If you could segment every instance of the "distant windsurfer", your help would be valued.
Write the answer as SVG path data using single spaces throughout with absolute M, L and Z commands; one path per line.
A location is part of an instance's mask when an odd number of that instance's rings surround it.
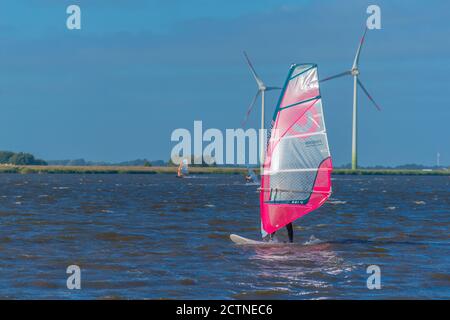
M 188 175 L 188 161 L 187 159 L 183 159 L 180 163 L 177 172 L 177 176 L 178 178 L 182 178 Z
M 293 228 L 292 221 L 290 224 L 289 222 L 286 226 L 287 231 L 290 244 L 291 243 L 293 243 Z M 274 241 L 275 232 L 271 234 L 269 234 L 268 240 L 269 242 Z
M 249 169 L 248 168 L 248 172 L 246 176 L 245 177 L 246 183 L 254 183 L 258 181 L 258 177 L 257 179 L 256 175 L 253 170 Z
M 182 164 L 180 162 L 180 164 L 177 170 L 177 177 L 179 178 L 183 178 L 183 175 L 181 169 Z

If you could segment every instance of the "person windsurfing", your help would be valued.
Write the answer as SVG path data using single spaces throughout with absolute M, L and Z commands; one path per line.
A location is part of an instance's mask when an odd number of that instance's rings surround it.
M 320 91 L 317 64 L 292 64 L 273 116 L 270 128 L 265 155 L 262 155 L 260 198 L 261 235 L 264 240 L 276 242 L 275 233 L 285 226 L 288 232 L 289 242 L 293 242 L 293 229 L 292 222 L 320 208 L 327 200 L 332 192 L 331 173 L 333 169 L 325 125 Z M 234 242 L 240 244 L 257 244 L 261 241 L 256 241 L 232 234 L 229 238 Z
M 253 183 L 258 182 L 258 179 L 254 171 L 250 169 L 248 169 L 248 172 L 246 176 L 245 177 L 246 183 Z
M 187 175 L 189 174 L 188 167 L 188 161 L 187 159 L 183 159 L 180 163 L 177 172 L 177 177 L 182 178 Z
M 179 178 L 183 178 L 182 169 L 182 164 L 181 161 L 177 170 L 177 177 Z

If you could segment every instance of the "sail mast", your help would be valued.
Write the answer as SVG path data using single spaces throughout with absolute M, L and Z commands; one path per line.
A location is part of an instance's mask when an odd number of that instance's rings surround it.
M 261 110 L 261 119 L 260 140 L 260 174 L 262 177 L 263 173 L 263 169 L 265 157 L 265 149 L 266 145 L 264 139 L 265 135 L 264 134 L 265 111 L 265 90 L 262 90 L 261 95 L 262 93 L 261 99 L 262 97 Z

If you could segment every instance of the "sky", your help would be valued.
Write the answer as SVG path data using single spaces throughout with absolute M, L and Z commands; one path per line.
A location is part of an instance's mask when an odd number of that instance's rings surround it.
M 411 163 L 434 165 L 439 151 L 441 163 L 450 164 L 450 107 L 447 91 L 450 87 L 450 51 L 448 14 L 450 5 L 449 1 L 375 1 L 353 0 L 286 1 L 266 0 L 253 1 L 217 0 L 82 0 L 2 0 L 0 4 L 0 125 L 0 150 L 29 152 L 46 160 L 85 158 L 92 161 L 123 161 L 140 158 L 168 160 L 174 143 L 170 139 L 172 131 L 178 128 L 193 129 L 193 120 L 203 120 L 203 128 L 238 128 L 257 89 L 243 58 L 242 51 L 247 50 L 259 74 L 268 85 L 282 86 L 291 63 L 316 62 L 321 78 L 350 69 L 368 15 L 366 9 L 371 3 L 380 6 L 382 29 L 368 31 L 360 62 L 360 78 L 383 110 L 379 113 L 360 91 L 359 102 L 359 161 L 361 165 L 397 165 Z M 351 155 L 352 79 L 348 77 L 322 83 L 321 90 L 331 152 L 336 165 L 349 164 Z M 81 7 L 81 30 L 68 30 L 66 26 L 66 8 L 73 3 Z M 271 117 L 278 97 L 276 93 L 268 92 L 266 119 Z M 258 128 L 259 112 L 253 112 L 248 126 Z

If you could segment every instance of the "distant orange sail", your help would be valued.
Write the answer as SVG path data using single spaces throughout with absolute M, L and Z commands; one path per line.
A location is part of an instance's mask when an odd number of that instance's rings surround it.
M 177 176 L 180 176 L 178 177 L 182 176 L 182 171 L 181 173 L 182 168 L 182 164 L 180 162 L 180 166 L 179 164 L 177 171 Z
M 188 161 L 187 159 L 183 159 L 180 163 L 178 167 L 177 174 L 178 176 L 182 176 L 187 175 L 189 174 L 188 165 Z
M 274 114 L 268 139 L 266 157 L 264 162 L 260 196 L 260 208 L 262 227 L 267 233 L 272 233 L 283 227 L 289 223 L 318 208 L 327 200 L 331 193 L 331 179 L 332 165 L 325 126 L 316 64 L 301 64 L 291 66 L 287 79 Z

